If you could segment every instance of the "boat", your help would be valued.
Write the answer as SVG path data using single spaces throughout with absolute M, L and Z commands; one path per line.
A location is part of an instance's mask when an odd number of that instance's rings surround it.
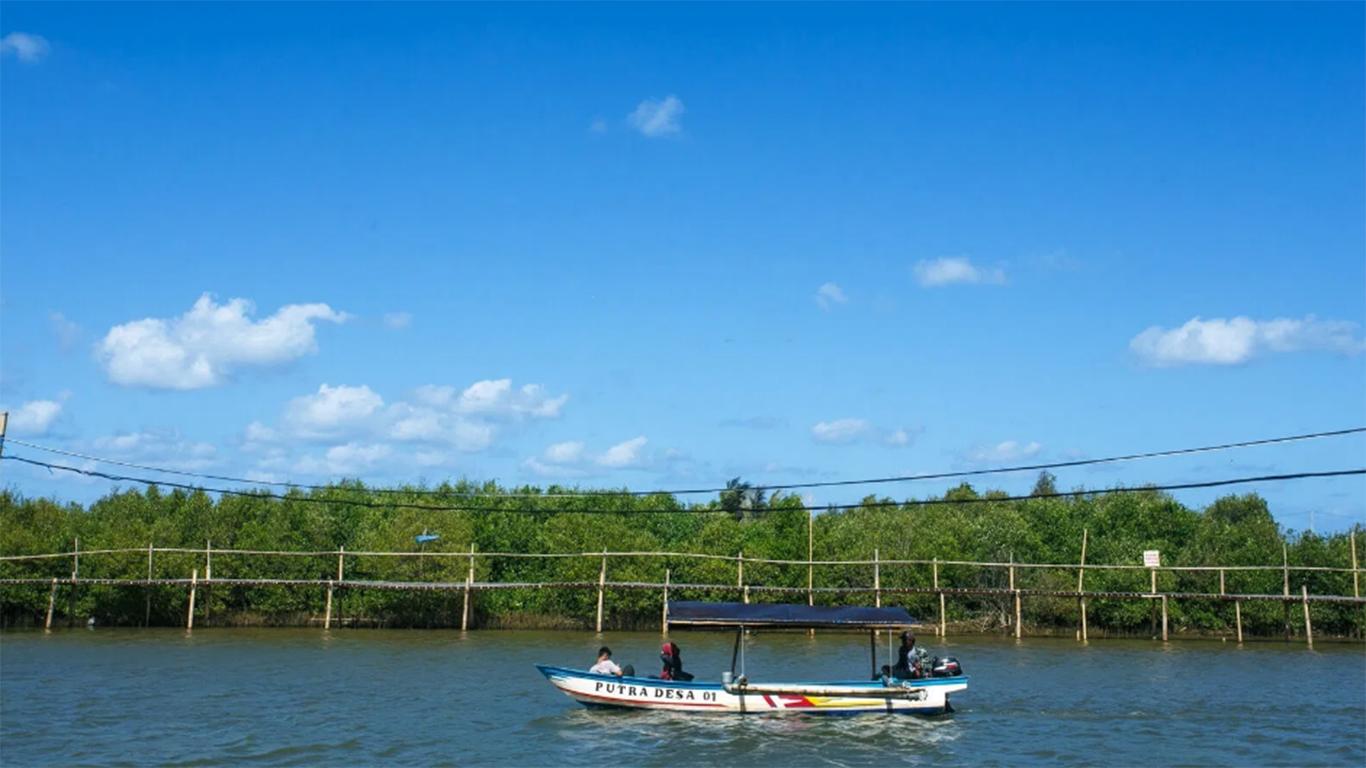
M 934 715 L 952 711 L 949 695 L 967 690 L 968 682 L 955 658 L 942 660 L 920 677 L 903 680 L 880 672 L 877 654 L 877 632 L 911 629 L 915 622 L 903 608 L 837 607 L 777 604 L 675 601 L 667 603 L 667 625 L 736 630 L 731 669 L 716 682 L 663 680 L 655 677 L 596 674 L 586 670 L 546 665 L 536 665 L 549 682 L 572 699 L 586 706 L 688 712 L 758 714 L 762 713 L 845 714 L 883 712 Z M 794 682 L 749 681 L 744 669 L 744 632 L 755 629 L 786 629 L 865 630 L 869 632 L 872 678 L 865 680 Z

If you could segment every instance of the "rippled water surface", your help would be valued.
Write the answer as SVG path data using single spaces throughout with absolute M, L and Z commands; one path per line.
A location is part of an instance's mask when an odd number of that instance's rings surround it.
M 374 630 L 213 629 L 184 631 L 103 629 L 0 635 L 0 762 L 7 766 L 51 764 L 298 765 L 333 761 L 356 764 L 668 765 L 1077 764 L 1366 765 L 1366 654 L 1360 646 L 1322 644 L 1313 652 L 1300 645 L 1103 641 L 1084 646 L 1065 640 L 928 639 L 931 652 L 956 654 L 971 677 L 971 689 L 955 698 L 956 714 L 932 719 L 883 715 L 844 717 L 736 717 L 584 709 L 550 687 L 531 665 L 536 662 L 588 666 L 600 642 L 612 644 L 617 659 L 653 673 L 659 638 L 655 633 L 477 632 Z M 748 642 L 749 675 L 755 679 L 858 678 L 869 667 L 865 636 L 780 634 L 755 635 Z M 715 678 L 730 664 L 731 636 L 714 633 L 674 633 L 688 666 L 700 679 Z

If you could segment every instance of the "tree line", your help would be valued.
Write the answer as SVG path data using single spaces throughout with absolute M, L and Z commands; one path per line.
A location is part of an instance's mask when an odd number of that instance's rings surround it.
M 201 491 L 115 490 L 87 506 L 0 490 L 0 555 L 68 552 L 79 537 L 82 550 L 163 547 L 305 551 L 403 551 L 540 553 L 666 551 L 804 561 L 808 553 L 808 512 L 797 494 L 767 493 L 736 478 L 713 500 L 689 503 L 667 494 L 636 496 L 608 491 L 587 495 L 558 495 L 575 489 L 497 486 L 464 481 L 420 488 L 375 489 L 349 481 L 318 490 L 216 496 Z M 1290 565 L 1350 567 L 1349 531 L 1326 535 L 1286 529 L 1277 523 L 1262 496 L 1227 495 L 1202 508 L 1190 508 L 1166 493 L 1141 489 L 1052 498 L 1054 478 L 1043 472 L 1031 498 L 1011 500 L 1001 491 L 980 491 L 965 483 L 938 497 L 904 500 L 870 496 L 854 508 L 819 511 L 811 518 L 814 560 L 870 560 L 945 560 L 1075 564 L 1086 529 L 1088 564 L 1140 564 L 1143 550 L 1160 549 L 1164 565 L 1281 566 L 1283 546 Z M 474 626 L 584 626 L 595 614 L 595 589 L 524 589 L 477 592 L 474 604 Z M 184 623 L 185 589 L 87 586 L 57 601 L 58 613 L 123 625 L 156 624 Z M 213 623 L 301 623 L 322 611 L 322 588 L 222 585 L 197 595 Z M 386 626 L 452 626 L 460 623 L 461 593 L 339 590 L 337 612 L 350 623 Z M 610 559 L 608 581 L 662 582 L 667 567 L 672 584 L 735 584 L 735 562 L 642 556 Z M 478 558 L 476 580 L 520 583 L 597 582 L 599 558 Z M 347 580 L 464 582 L 468 566 L 466 557 L 347 557 Z M 327 579 L 336 576 L 337 557 L 236 556 L 214 552 L 214 578 Z M 1150 627 L 1152 608 L 1147 601 L 1099 599 L 1088 604 L 1091 632 L 1140 633 Z M 948 620 L 984 631 L 1003 631 L 1013 611 L 1008 595 L 949 599 Z M 1233 624 L 1232 607 L 1219 601 L 1176 600 L 1169 607 L 1176 632 L 1223 632 Z M 653 590 L 616 590 L 606 600 L 609 626 L 654 626 L 659 620 L 659 594 Z M 7 627 L 41 621 L 49 596 L 44 585 L 0 585 L 0 618 Z M 1031 631 L 1073 628 L 1078 621 L 1075 599 L 1030 597 L 1024 601 L 1024 621 Z M 146 554 L 82 556 L 82 578 L 146 578 Z M 1314 604 L 1315 631 L 1361 637 L 1366 612 L 1357 604 Z M 1006 569 L 941 564 L 939 584 L 949 587 L 1006 587 Z M 745 562 L 745 583 L 806 588 L 807 566 Z M 1350 572 L 1291 572 L 1292 593 L 1352 595 Z M 1146 570 L 1087 570 L 1087 590 L 1145 592 L 1150 587 Z M 1273 637 L 1281 633 L 1286 613 L 1279 602 L 1244 602 L 1244 631 Z M 870 588 L 874 579 L 870 565 L 816 566 L 816 587 Z M 0 562 L 0 578 L 69 578 L 71 559 Z M 1231 593 L 1281 594 L 1282 572 L 1227 571 L 1225 589 Z M 1218 593 L 1218 573 L 1160 572 L 1158 589 L 1167 592 Z M 1017 569 L 1017 588 L 1075 590 L 1075 569 Z M 185 578 L 204 565 L 201 553 L 157 553 L 152 569 L 156 578 Z M 879 570 L 883 588 L 929 587 L 930 566 L 888 565 Z M 931 619 L 939 608 L 933 595 L 888 593 L 883 603 L 903 605 L 915 616 Z M 673 599 L 738 599 L 735 589 L 674 588 Z M 817 595 L 817 602 L 869 602 L 872 594 Z M 804 596 L 755 593 L 756 601 L 802 601 Z M 440 538 L 419 545 L 414 538 L 424 532 Z M 1302 624 L 1302 611 L 1293 610 L 1291 623 Z

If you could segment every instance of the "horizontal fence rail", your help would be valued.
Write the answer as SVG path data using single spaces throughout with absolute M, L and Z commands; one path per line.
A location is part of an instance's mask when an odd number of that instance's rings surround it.
M 79 540 L 69 552 L 0 555 L 8 571 L 18 567 L 50 568 L 45 562 L 70 560 L 70 576 L 0 575 L 0 587 L 49 587 L 45 627 L 51 628 L 58 586 L 70 589 L 69 622 L 74 611 L 76 589 L 84 586 L 188 589 L 186 627 L 193 628 L 196 591 L 216 587 L 276 587 L 326 589 L 325 627 L 332 627 L 334 590 L 462 593 L 461 629 L 467 629 L 472 615 L 471 594 L 516 590 L 584 590 L 597 592 L 595 626 L 602 630 L 607 591 L 663 591 L 660 623 L 666 631 L 669 590 L 728 595 L 749 602 L 752 595 L 804 596 L 811 605 L 817 596 L 853 596 L 880 606 L 885 595 L 937 596 L 939 608 L 932 628 L 941 636 L 947 634 L 946 601 L 949 597 L 992 597 L 1013 601 L 1013 621 L 1003 612 L 1016 637 L 1023 637 L 1022 598 L 1057 598 L 1077 601 L 1080 641 L 1088 639 L 1087 600 L 1146 600 L 1161 609 L 1161 638 L 1168 640 L 1168 602 L 1201 600 L 1234 605 L 1238 642 L 1243 639 L 1242 603 L 1247 602 L 1279 602 L 1285 606 L 1285 632 L 1290 638 L 1290 605 L 1303 604 L 1305 642 L 1312 648 L 1311 604 L 1366 606 L 1360 594 L 1360 574 L 1353 531 L 1350 567 L 1290 564 L 1286 556 L 1276 565 L 1155 565 L 1086 563 L 1087 534 L 1083 535 L 1080 563 L 1040 563 L 922 559 L 881 559 L 875 550 L 873 559 L 782 559 L 711 553 L 652 551 L 561 552 L 557 553 L 480 552 L 470 543 L 466 551 L 282 550 L 176 547 L 138 547 L 81 549 Z M 626 559 L 655 560 L 666 566 L 688 561 L 733 564 L 736 580 L 723 583 L 671 582 L 671 570 L 665 566 L 663 581 L 608 579 L 609 562 Z M 500 561 L 585 559 L 598 565 L 596 578 L 538 581 L 476 579 L 478 564 Z M 328 578 L 213 577 L 214 557 L 224 558 L 325 558 Z M 349 566 L 354 574 L 359 560 L 377 558 L 456 562 L 466 567 L 463 579 L 440 578 L 414 580 L 346 577 Z M 1148 572 L 1148 590 L 1084 589 L 1086 571 Z M 146 578 L 79 575 L 83 558 L 89 571 L 91 559 L 128 558 L 146 559 Z M 1304 582 L 1297 595 L 1290 587 L 1292 574 L 1351 574 L 1351 594 L 1310 594 Z M 768 584 L 744 578 L 746 566 L 805 567 L 806 586 Z M 1159 590 L 1159 574 L 1218 574 L 1219 591 Z M 1227 574 L 1280 573 L 1280 592 L 1229 591 L 1225 587 Z M 866 585 L 818 586 L 814 577 L 817 569 L 868 568 L 872 578 Z M 1017 571 L 1055 571 L 1076 579 L 1077 589 L 1018 585 Z M 972 568 L 994 573 L 1009 586 L 950 586 L 949 568 Z M 891 569 L 930 571 L 929 586 L 894 585 L 884 582 Z M 196 565 L 188 576 L 155 577 L 153 564 L 158 556 L 173 556 L 172 567 L 183 568 L 187 555 Z M 146 615 L 150 621 L 152 592 L 148 591 Z M 207 619 L 208 602 L 200 606 Z
M 57 584 L 67 586 L 91 585 L 110 586 L 186 586 L 192 584 L 234 586 L 293 586 L 332 587 L 338 589 L 374 589 L 428 591 L 487 591 L 540 588 L 595 589 L 600 586 L 612 589 L 639 590 L 660 590 L 666 586 L 676 590 L 703 590 L 717 592 L 744 590 L 755 593 L 800 594 L 912 594 L 978 596 L 1007 596 L 1014 595 L 1048 597 L 1142 598 L 1201 599 L 1221 601 L 1324 602 L 1366 605 L 1366 599 L 1335 595 L 1284 596 L 1280 594 L 1171 592 L 1149 593 L 1118 591 L 1083 591 L 1028 588 L 880 587 L 793 587 L 752 584 L 743 585 L 708 583 L 617 581 L 497 582 L 442 582 L 245 578 L 181 578 L 127 579 L 82 577 L 77 579 L 67 578 L 0 578 L 0 586 Z
M 153 553 L 304 557 L 372 557 L 480 559 L 653 558 L 688 559 L 794 566 L 881 566 L 912 565 L 967 566 L 1001 568 L 1077 570 L 1117 570 L 1170 572 L 1267 571 L 1362 573 L 1364 568 L 1296 565 L 1203 565 L 1197 566 L 1167 565 L 1151 567 L 1139 564 L 1045 563 L 917 559 L 807 560 L 803 559 L 776 559 L 735 555 L 657 551 L 542 553 L 443 551 L 399 551 L 333 550 L 298 551 L 169 547 L 152 547 Z M 71 558 L 108 554 L 147 554 L 148 547 L 75 550 L 65 552 L 0 556 L 0 562 Z

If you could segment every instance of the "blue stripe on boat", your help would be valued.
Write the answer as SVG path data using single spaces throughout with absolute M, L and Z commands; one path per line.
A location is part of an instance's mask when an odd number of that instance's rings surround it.
M 723 690 L 722 684 L 710 682 L 688 682 L 636 676 L 619 676 L 607 674 L 597 674 L 582 670 L 537 664 L 537 669 L 548 679 L 555 677 L 568 677 L 634 684 L 658 685 L 696 690 Z M 769 681 L 770 684 L 824 686 L 845 686 L 878 689 L 885 688 L 880 681 L 808 681 L 784 682 Z M 917 686 L 927 686 L 948 685 L 968 682 L 968 676 L 943 678 L 925 678 L 907 681 Z

